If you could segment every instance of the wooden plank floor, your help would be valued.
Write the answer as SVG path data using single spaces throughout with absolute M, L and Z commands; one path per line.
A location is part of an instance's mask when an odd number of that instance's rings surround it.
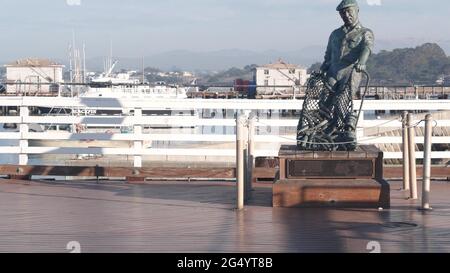
M 259 185 L 253 193 L 253 199 L 243 212 L 234 211 L 235 191 L 234 183 L 218 182 L 153 182 L 142 185 L 132 185 L 121 182 L 52 182 L 36 181 L 32 182 L 0 180 L 0 252 L 68 252 L 65 247 L 69 241 L 80 241 L 82 252 L 367 252 L 366 247 L 369 241 L 379 241 L 382 252 L 450 252 L 450 184 L 443 182 L 433 182 L 432 197 L 433 211 L 425 213 L 417 210 L 413 202 L 404 200 L 405 193 L 398 190 L 400 184 L 392 182 L 392 210 L 338 209 L 287 209 L 271 207 L 271 185 Z

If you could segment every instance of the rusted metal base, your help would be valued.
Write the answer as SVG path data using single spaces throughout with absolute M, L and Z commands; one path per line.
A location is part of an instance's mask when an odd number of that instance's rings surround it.
M 9 179 L 18 180 L 31 180 L 31 175 L 9 175 Z
M 383 153 L 373 145 L 371 146 L 360 146 L 354 151 L 349 152 L 343 151 L 324 152 L 304 151 L 297 150 L 295 146 L 282 146 L 279 153 L 279 172 L 273 187 L 273 207 L 358 207 L 390 208 L 390 186 L 383 178 Z
M 145 180 L 145 177 L 139 177 L 127 176 L 126 179 L 127 182 L 131 184 L 144 184 Z
M 377 181 L 373 179 L 340 179 L 336 180 L 324 179 L 311 179 L 307 180 L 282 180 L 275 183 L 273 187 L 273 207 L 343 207 L 366 208 L 390 208 L 390 188 L 388 183 L 384 181 Z

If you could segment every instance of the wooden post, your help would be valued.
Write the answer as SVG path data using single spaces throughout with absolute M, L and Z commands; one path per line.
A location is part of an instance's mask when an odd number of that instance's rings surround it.
M 140 154 L 135 154 L 134 157 L 134 167 L 139 168 L 143 167 L 142 166 L 142 157 L 143 141 L 141 140 L 136 140 L 138 141 L 134 141 L 134 149 L 140 152 L 138 153 Z M 143 131 L 143 128 L 141 124 L 136 124 L 136 122 L 134 123 L 133 134 L 136 135 L 141 135 Z M 135 108 L 134 111 L 134 117 L 135 121 L 138 118 L 142 117 L 142 109 L 140 108 Z
M 409 167 L 410 189 L 410 199 L 414 200 L 418 199 L 417 188 L 416 167 L 415 145 L 415 127 L 411 125 L 413 121 L 413 114 L 409 113 L 407 116 L 408 135 L 409 145 L 408 143 L 409 162 L 410 166 Z
M 402 138 L 403 144 L 402 142 L 403 160 L 403 190 L 408 191 L 410 190 L 409 165 L 409 143 L 408 136 L 407 117 L 408 113 L 409 112 L 405 111 L 402 114 Z
M 237 193 L 237 209 L 240 210 L 244 209 L 244 143 L 245 139 L 244 133 L 245 129 L 244 129 L 246 121 L 245 117 L 242 113 L 238 112 L 236 122 L 236 171 Z
M 432 135 L 432 123 L 433 119 L 431 114 L 427 114 L 425 118 L 425 131 L 424 150 L 423 173 L 422 196 L 422 205 L 421 209 L 425 210 L 429 210 L 431 209 L 429 197 L 430 193 L 431 183 L 431 157 Z
M 29 129 L 29 125 L 26 123 L 26 119 L 29 115 L 29 108 L 26 106 L 21 106 L 20 109 L 20 119 L 21 117 L 20 132 L 21 138 L 19 141 L 20 152 L 19 157 L 19 165 L 27 165 L 28 163 L 28 154 L 23 151 L 24 149 L 28 148 L 28 139 L 25 138 L 25 135 L 28 134 Z

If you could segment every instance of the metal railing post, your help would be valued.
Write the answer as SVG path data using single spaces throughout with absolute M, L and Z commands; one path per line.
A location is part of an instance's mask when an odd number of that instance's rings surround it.
M 135 154 L 134 157 L 134 167 L 139 168 L 143 167 L 142 166 L 142 157 L 143 141 L 141 140 L 135 140 L 133 145 L 135 151 L 140 151 L 139 154 Z M 142 109 L 140 108 L 135 108 L 134 111 L 134 120 L 133 134 L 134 136 L 139 135 L 141 135 L 143 131 L 143 128 L 141 124 L 136 124 L 136 119 L 141 118 L 142 116 Z
M 402 114 L 402 136 L 403 168 L 403 190 L 408 191 L 410 190 L 409 165 L 409 143 L 408 136 L 407 117 L 408 113 L 409 112 L 405 111 Z
M 432 137 L 432 123 L 433 119 L 431 114 L 427 114 L 425 118 L 425 131 L 424 150 L 423 173 L 422 196 L 422 205 L 421 209 L 426 210 L 431 210 L 430 202 L 431 176 L 431 159 Z
M 27 165 L 28 163 L 28 154 L 23 150 L 27 148 L 28 148 L 28 140 L 25 136 L 27 135 L 29 131 L 29 126 L 27 122 L 26 124 L 26 119 L 29 115 L 29 110 L 28 106 L 20 106 L 20 116 L 21 120 L 20 129 L 20 135 L 19 146 L 20 150 L 19 157 L 19 165 Z
M 236 197 L 237 205 L 237 209 L 240 210 L 244 209 L 244 178 L 244 146 L 245 136 L 244 134 L 245 130 L 245 126 L 246 120 L 244 115 L 238 110 L 236 121 L 236 172 L 237 194 L 237 199 Z
M 248 128 L 248 172 L 247 170 L 248 176 L 248 193 L 250 196 L 250 193 L 253 189 L 253 171 L 255 167 L 255 142 L 256 126 L 257 116 L 256 114 L 252 112 L 249 117 Z
M 409 167 L 410 189 L 410 199 L 414 200 L 418 199 L 417 188 L 416 166 L 415 142 L 415 128 L 412 124 L 413 120 L 413 114 L 409 113 L 407 116 L 408 137 L 409 161 Z
M 249 130 L 248 125 L 248 116 L 246 113 L 244 117 L 245 119 L 245 124 L 243 128 L 243 138 L 244 136 L 243 145 L 243 151 L 244 171 L 244 204 L 246 203 L 249 197 L 249 176 L 248 172 L 249 168 L 249 160 L 248 139 Z

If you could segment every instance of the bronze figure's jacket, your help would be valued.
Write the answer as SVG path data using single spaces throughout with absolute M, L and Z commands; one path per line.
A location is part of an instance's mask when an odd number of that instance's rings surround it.
M 345 25 L 332 32 L 330 36 L 325 56 L 325 60 L 324 64 L 326 68 L 327 76 L 329 84 L 333 87 L 333 90 L 338 92 L 343 90 L 350 77 L 352 76 L 351 89 L 354 95 L 360 84 L 362 78 L 361 73 L 354 72 L 352 77 L 353 66 L 357 64 L 364 49 L 367 48 L 372 52 L 374 43 L 374 37 L 373 32 L 369 29 L 364 27 L 358 22 L 352 29 L 348 29 Z

